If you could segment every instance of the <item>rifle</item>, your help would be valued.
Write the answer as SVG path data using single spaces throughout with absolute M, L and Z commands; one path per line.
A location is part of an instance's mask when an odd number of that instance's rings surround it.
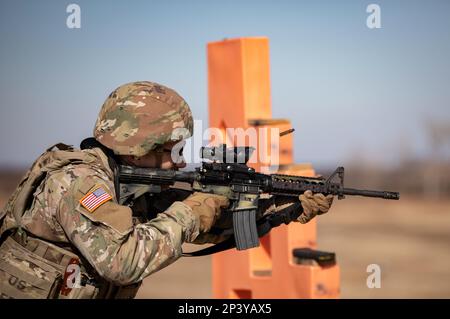
M 399 192 L 363 190 L 344 187 L 344 167 L 338 167 L 328 178 L 318 177 L 310 177 L 276 174 L 265 174 L 257 172 L 246 164 L 255 149 L 248 146 L 228 148 L 224 143 L 217 147 L 202 147 L 200 156 L 205 160 L 193 171 L 185 171 L 167 170 L 152 168 L 143 168 L 121 165 L 119 169 L 119 183 L 124 184 L 132 184 L 149 185 L 149 193 L 160 193 L 163 187 L 173 185 L 177 182 L 189 183 L 193 191 L 224 195 L 230 200 L 230 205 L 221 215 L 232 216 L 232 229 L 227 232 L 234 235 L 235 245 L 238 250 L 244 250 L 259 246 L 259 238 L 267 233 L 274 227 L 284 224 L 288 224 L 299 216 L 302 210 L 298 197 L 307 190 L 317 193 L 337 195 L 338 199 L 343 199 L 347 195 L 354 195 L 395 200 L 399 200 Z M 268 195 L 295 204 L 279 212 L 261 216 L 261 207 L 264 201 L 262 194 Z M 213 228 L 212 233 L 221 231 Z

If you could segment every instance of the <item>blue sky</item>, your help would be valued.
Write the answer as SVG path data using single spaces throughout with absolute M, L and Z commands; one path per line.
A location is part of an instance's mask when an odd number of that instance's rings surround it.
M 223 39 L 250 36 L 267 36 L 270 42 L 271 94 L 274 118 L 289 118 L 296 129 L 294 140 L 296 162 L 311 162 L 316 165 L 343 165 L 356 158 L 372 158 L 384 164 L 396 164 L 405 153 L 417 157 L 425 157 L 429 150 L 424 129 L 424 118 L 450 122 L 450 1 L 195 1 L 22 1 L 2 0 L 0 4 L 0 94 L 2 103 L 0 117 L 0 165 L 28 165 L 48 146 L 59 141 L 77 145 L 83 137 L 90 136 L 99 108 L 108 94 L 118 85 L 137 80 L 151 80 L 173 87 L 188 101 L 196 118 L 207 122 L 207 80 L 206 43 Z M 81 29 L 68 29 L 66 25 L 66 8 L 71 2 L 81 6 Z M 368 29 L 366 8 L 372 2 L 381 7 L 381 29 Z

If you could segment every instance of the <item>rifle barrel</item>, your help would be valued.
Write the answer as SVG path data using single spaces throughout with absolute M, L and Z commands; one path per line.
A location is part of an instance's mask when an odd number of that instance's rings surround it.
M 343 190 L 343 194 L 346 195 L 356 195 L 368 197 L 375 197 L 379 198 L 395 200 L 399 200 L 400 196 L 399 192 L 380 191 L 365 190 L 361 190 L 350 188 L 344 188 Z

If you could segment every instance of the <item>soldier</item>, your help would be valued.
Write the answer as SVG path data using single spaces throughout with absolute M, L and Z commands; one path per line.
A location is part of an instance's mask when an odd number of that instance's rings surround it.
M 60 143 L 50 148 L 37 159 L 25 176 L 7 203 L 0 215 L 0 298 L 133 298 L 144 278 L 176 261 L 182 255 L 182 243 L 214 243 L 222 239 L 209 236 L 208 232 L 220 215 L 221 209 L 229 205 L 228 199 L 218 195 L 195 193 L 179 198 L 162 195 L 158 198 L 149 198 L 148 193 L 138 187 L 121 188 L 117 179 L 117 164 L 168 169 L 177 169 L 185 166 L 182 156 L 181 142 L 193 134 L 193 121 L 191 111 L 185 100 L 172 89 L 153 82 L 133 82 L 119 87 L 109 95 L 102 107 L 94 129 L 94 138 L 85 140 L 80 151 Z M 303 212 L 299 219 L 301 223 L 309 222 L 315 215 L 327 212 L 332 202 L 332 197 L 309 193 L 300 196 Z

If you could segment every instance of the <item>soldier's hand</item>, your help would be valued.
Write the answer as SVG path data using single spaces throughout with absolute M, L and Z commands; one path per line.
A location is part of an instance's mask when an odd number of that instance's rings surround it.
M 198 216 L 200 221 L 200 233 L 205 233 L 209 231 L 216 220 L 220 217 L 221 209 L 226 207 L 229 205 L 229 201 L 226 197 L 218 195 L 198 192 L 195 192 L 182 202 L 191 207 L 194 214 Z
M 331 206 L 333 201 L 333 195 L 329 195 L 325 196 L 324 194 L 319 193 L 313 194 L 311 190 L 307 190 L 303 194 L 299 196 L 299 199 L 303 208 L 302 214 L 298 217 L 297 221 L 303 224 L 307 223 L 317 215 L 321 215 L 322 214 L 327 213 Z

